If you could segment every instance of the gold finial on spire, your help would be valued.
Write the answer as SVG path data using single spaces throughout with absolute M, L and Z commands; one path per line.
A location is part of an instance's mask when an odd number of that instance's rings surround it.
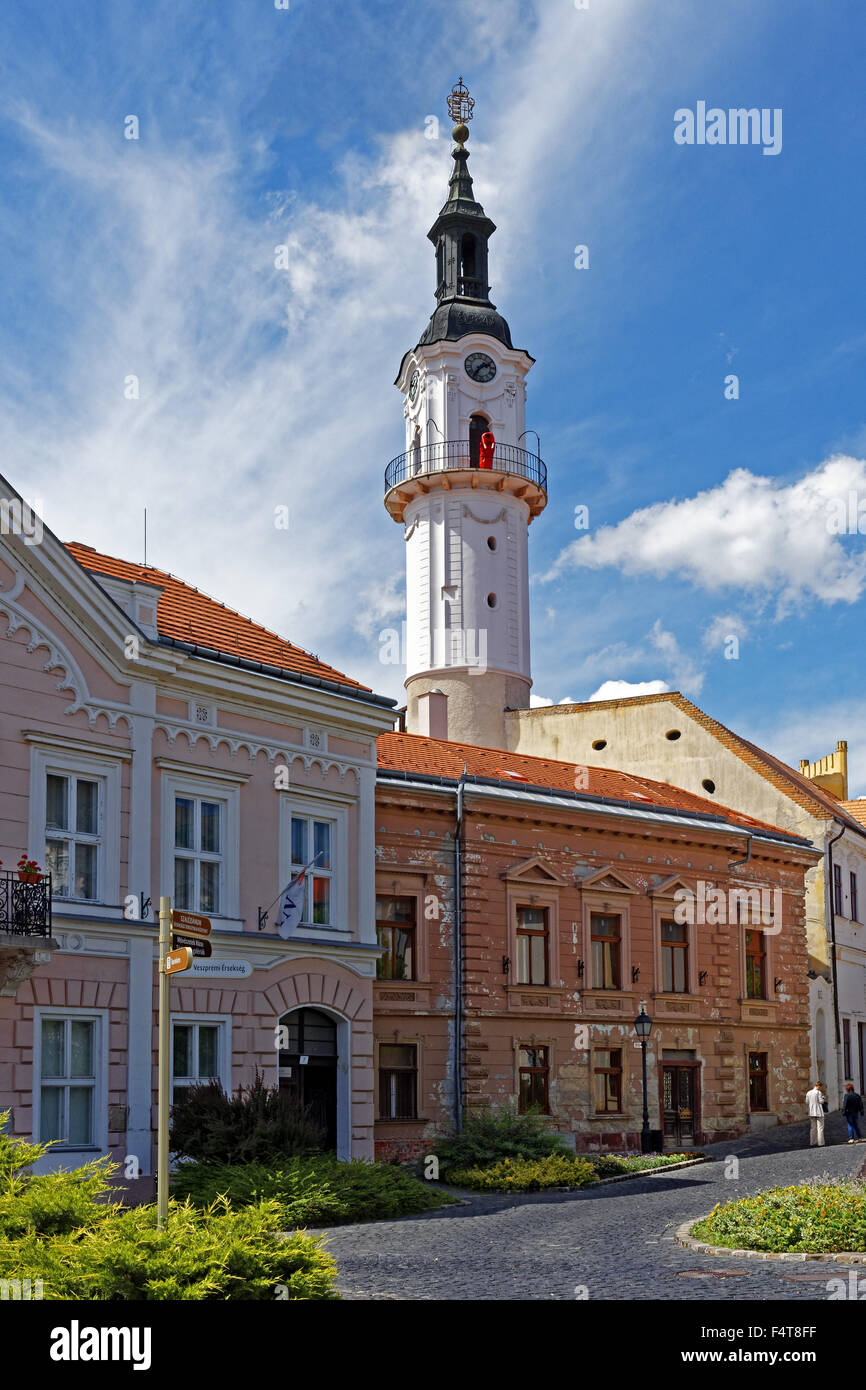
M 467 123 L 472 119 L 475 101 L 469 94 L 469 89 L 463 84 L 461 75 L 447 98 L 447 104 L 450 117 L 456 123 L 452 132 L 453 137 L 460 145 L 464 144 L 469 134 Z

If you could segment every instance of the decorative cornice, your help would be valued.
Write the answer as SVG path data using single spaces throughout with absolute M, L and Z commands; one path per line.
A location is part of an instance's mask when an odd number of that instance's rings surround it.
M 306 772 L 310 771 L 313 765 L 318 764 L 324 777 L 331 769 L 336 768 L 342 782 L 350 770 L 359 778 L 359 769 L 356 764 L 320 754 L 284 746 L 258 742 L 245 736 L 236 736 L 220 730 L 207 730 L 182 722 L 159 718 L 154 722 L 154 731 L 162 731 L 172 746 L 180 735 L 186 735 L 191 750 L 203 738 L 214 755 L 221 744 L 225 745 L 234 759 L 243 748 L 253 762 L 260 752 L 265 754 L 270 766 L 280 757 L 289 767 L 296 760 L 302 761 Z

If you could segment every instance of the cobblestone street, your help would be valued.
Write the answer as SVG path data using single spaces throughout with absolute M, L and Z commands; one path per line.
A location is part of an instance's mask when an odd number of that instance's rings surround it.
M 718 1202 L 825 1174 L 835 1177 L 855 1176 L 863 1167 L 866 1145 L 846 1145 L 839 1116 L 830 1116 L 827 1148 L 809 1150 L 806 1126 L 799 1125 L 703 1150 L 713 1156 L 712 1163 L 570 1194 L 531 1194 L 524 1197 L 472 1195 L 471 1204 L 402 1220 L 327 1230 L 328 1247 L 338 1261 L 340 1292 L 348 1299 L 474 1300 L 574 1299 L 583 1285 L 590 1300 L 826 1300 L 828 1279 L 847 1276 L 847 1265 L 828 1262 L 763 1260 L 697 1254 L 674 1243 L 674 1233 L 681 1222 L 703 1216 Z M 725 1155 L 739 1157 L 739 1179 L 725 1178 Z

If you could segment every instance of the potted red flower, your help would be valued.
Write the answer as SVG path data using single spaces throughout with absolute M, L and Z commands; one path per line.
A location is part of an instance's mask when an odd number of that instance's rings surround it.
M 37 861 L 27 858 L 25 853 L 23 853 L 17 864 L 18 877 L 20 881 L 26 883 L 36 883 L 42 880 L 43 874 Z

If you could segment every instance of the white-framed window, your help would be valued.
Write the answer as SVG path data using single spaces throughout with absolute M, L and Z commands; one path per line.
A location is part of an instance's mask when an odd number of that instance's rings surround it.
M 174 862 L 173 903 L 175 907 L 195 912 L 218 915 L 223 911 L 224 852 L 226 829 L 226 802 L 218 798 L 176 791 L 174 795 Z
M 62 1151 L 104 1150 L 107 1144 L 106 1061 L 103 1042 L 107 1023 L 105 1011 L 94 1012 L 83 1010 L 66 1011 L 37 1007 L 34 1017 L 34 1138 L 39 1142 L 56 1141 L 46 1158 L 50 1165 L 53 1156 Z
M 102 778 L 49 770 L 46 774 L 45 803 L 45 868 L 51 873 L 53 890 L 59 897 L 99 901 L 99 870 L 102 851 L 102 830 L 104 822 L 104 791 Z
M 54 899 L 86 904 L 119 905 L 120 889 L 121 764 L 131 756 L 126 752 L 86 752 L 83 745 L 65 746 L 62 741 L 32 733 L 27 736 L 31 742 L 29 844 L 28 851 L 52 877 Z
M 315 860 L 306 877 L 306 891 L 302 923 L 319 926 L 331 926 L 334 920 L 332 898 L 334 822 L 317 816 L 305 816 L 293 814 L 291 818 L 291 873 L 293 877 Z
M 172 1043 L 171 1076 L 172 1103 L 177 1104 L 185 1089 L 213 1080 L 219 1081 L 225 1091 L 231 1090 L 228 1072 L 230 1049 L 227 1020 L 213 1016 L 178 1017 L 172 1016 Z
M 319 856 L 306 875 L 306 888 L 300 928 L 311 927 L 323 930 L 348 930 L 348 799 L 321 796 L 299 796 L 295 794 L 284 794 L 280 800 L 280 833 L 279 874 L 281 888 Z
M 182 765 L 158 758 L 157 765 L 162 769 L 162 882 L 169 884 L 174 907 L 218 917 L 237 919 L 239 912 L 240 789 L 249 777 L 189 768 L 182 771 Z

